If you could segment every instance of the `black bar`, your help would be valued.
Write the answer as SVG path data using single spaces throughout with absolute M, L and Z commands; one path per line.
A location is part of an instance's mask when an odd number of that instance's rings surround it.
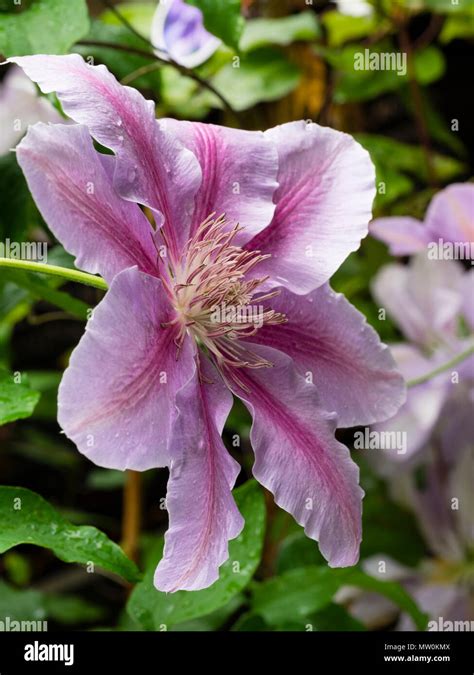
M 177 672 L 187 666 L 192 673 L 201 670 L 225 672 L 241 663 L 244 669 L 254 668 L 257 660 L 261 661 L 267 675 L 273 667 L 278 674 L 284 666 L 290 673 L 308 669 L 310 674 L 366 672 L 386 673 L 452 673 L 456 675 L 473 675 L 472 633 L 374 632 L 293 632 L 289 633 L 239 632 L 157 632 L 153 633 L 127 632 L 12 632 L 0 634 L 0 675 L 20 675 L 37 672 L 48 673 L 75 673 L 88 674 L 98 672 L 107 675 L 113 671 L 137 675 L 167 671 Z M 72 659 L 74 660 L 70 665 L 57 661 L 28 661 L 25 656 Z M 74 645 L 73 654 L 63 646 Z M 52 652 L 49 645 L 58 645 Z

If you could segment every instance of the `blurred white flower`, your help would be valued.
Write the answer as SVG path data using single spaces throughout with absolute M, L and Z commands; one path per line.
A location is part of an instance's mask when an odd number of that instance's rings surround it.
M 364 0 L 336 0 L 336 4 L 339 12 L 343 14 L 352 16 L 357 17 L 367 16 L 371 15 L 372 11 L 372 7 L 369 3 Z
M 0 156 L 6 155 L 10 150 L 14 148 L 26 132 L 29 125 L 40 121 L 45 122 L 65 122 L 60 114 L 46 98 L 40 96 L 35 86 L 19 67 L 15 66 L 10 68 L 0 85 Z

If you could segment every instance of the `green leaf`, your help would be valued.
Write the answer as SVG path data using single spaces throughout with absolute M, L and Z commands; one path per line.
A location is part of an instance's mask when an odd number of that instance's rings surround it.
M 380 18 L 373 14 L 365 16 L 353 16 L 342 14 L 337 11 L 330 11 L 323 14 L 321 20 L 326 29 L 328 37 L 328 44 L 332 47 L 338 47 L 349 41 L 364 38 L 378 29 L 382 30 L 389 25 L 386 21 L 381 22 Z
M 44 599 L 44 594 L 38 591 L 27 589 L 16 589 L 0 579 L 0 619 L 4 621 L 8 616 L 11 621 L 44 621 L 47 617 L 47 612 Z
M 181 118 L 188 119 L 202 119 L 206 117 L 212 107 L 219 107 L 221 104 L 219 100 L 212 92 L 200 87 L 196 81 L 179 73 L 174 67 L 168 66 L 163 66 L 160 71 L 161 79 L 159 107 L 159 112 L 158 116 L 167 116 L 167 112 L 170 111 Z
M 0 242 L 6 242 L 7 238 L 14 242 L 23 242 L 28 226 L 36 212 L 35 207 L 22 172 L 18 164 L 14 153 L 10 153 L 0 158 Z
M 188 4 L 193 5 L 201 10 L 203 15 L 204 25 L 209 32 L 221 39 L 224 43 L 237 50 L 245 22 L 241 14 L 241 0 L 186 0 Z
M 240 616 L 232 627 L 231 631 L 242 632 L 259 632 L 270 631 L 271 627 L 259 615 L 252 612 L 246 612 Z
M 427 172 L 424 154 L 422 147 L 400 142 L 385 136 L 369 134 L 354 134 L 355 138 L 368 150 L 376 166 L 386 168 L 400 172 L 407 173 L 418 179 L 427 180 Z M 434 168 L 437 179 L 441 182 L 449 182 L 464 172 L 466 167 L 461 161 L 433 151 L 432 156 Z
M 149 58 L 114 49 L 94 46 L 76 45 L 75 50 L 85 58 L 92 57 L 96 62 L 105 64 L 112 73 L 120 80 L 141 68 L 153 64 L 153 55 L 150 50 Z M 143 41 L 121 24 L 117 25 L 106 23 L 100 20 L 94 20 L 86 37 L 87 40 L 95 40 L 106 43 L 115 43 L 134 48 L 138 48 L 146 51 L 147 47 Z M 160 70 L 156 70 L 133 80 L 133 86 L 139 88 L 147 88 L 158 92 L 160 84 Z
M 436 141 L 459 157 L 464 158 L 467 153 L 462 141 L 459 137 L 459 133 L 452 131 L 449 124 L 431 101 L 426 90 L 422 92 L 422 99 L 424 113 L 429 134 Z M 410 95 L 408 90 L 403 92 L 403 101 L 412 116 L 414 115 L 415 111 L 412 97 Z
M 17 589 L 0 580 L 0 620 L 4 621 L 8 616 L 10 621 L 42 621 L 50 619 L 63 624 L 70 625 L 81 623 L 92 623 L 103 618 L 105 612 L 102 608 L 74 595 L 55 595 L 29 589 Z
M 115 7 L 120 13 L 133 27 L 138 32 L 146 38 L 150 40 L 152 20 L 157 6 L 157 2 L 125 2 L 116 4 Z M 107 10 L 100 15 L 100 20 L 107 24 L 119 26 L 123 27 L 123 24 L 117 16 L 111 10 Z
M 16 377 L 3 370 L 0 370 L 0 425 L 6 424 L 15 420 L 28 417 L 32 414 L 40 396 L 38 392 L 30 389 L 28 385 L 22 382 L 16 382 Z
M 0 521 L 2 525 L 0 533 L 0 554 L 20 544 L 32 544 L 51 549 L 62 561 L 86 564 L 92 563 L 97 566 L 115 573 L 132 582 L 140 579 L 140 574 L 134 563 L 126 557 L 121 548 L 102 532 L 91 526 L 76 526 L 69 522 L 38 494 L 23 488 L 3 486 L 0 489 Z
M 124 486 L 125 478 L 125 473 L 121 471 L 109 469 L 95 469 L 88 475 L 87 482 L 88 487 L 93 490 L 112 490 L 121 488 Z
M 48 617 L 59 623 L 67 625 L 72 625 L 81 623 L 94 623 L 103 619 L 106 612 L 103 608 L 88 601 L 79 596 L 71 595 L 45 595 L 44 603 Z
M 375 209 L 376 213 L 384 209 L 387 205 L 391 204 L 400 198 L 410 194 L 413 190 L 416 182 L 410 177 L 403 173 L 381 164 L 374 162 L 376 170 L 376 181 L 377 191 L 375 201 Z
M 243 51 L 250 51 L 262 47 L 274 44 L 284 46 L 289 45 L 296 41 L 313 41 L 321 35 L 321 31 L 315 13 L 310 11 L 305 11 L 298 14 L 281 18 L 258 18 L 246 22 L 244 31 L 240 41 L 240 49 Z
M 62 291 L 55 289 L 46 281 L 37 275 L 34 276 L 22 270 L 10 269 L 1 271 L 3 278 L 7 281 L 13 282 L 28 292 L 34 299 L 41 300 L 45 300 L 76 317 L 83 320 L 87 320 L 89 310 L 89 306 L 81 300 L 77 299 Z
M 427 619 L 410 596 L 398 583 L 380 581 L 355 568 L 334 569 L 324 566 L 311 566 L 291 570 L 278 577 L 273 578 L 255 586 L 253 593 L 252 608 L 254 612 L 262 616 L 266 622 L 272 625 L 280 625 L 292 621 L 298 621 L 327 607 L 338 589 L 342 586 L 353 586 L 381 594 L 391 600 L 411 616 L 420 630 L 425 630 Z
M 38 425 L 24 426 L 18 430 L 17 434 L 6 444 L 6 450 L 10 453 L 17 455 L 20 459 L 37 464 L 43 464 L 49 468 L 70 471 L 78 467 L 81 461 L 79 453 L 72 451 L 70 446 L 66 444 L 63 436 L 59 436 L 52 438 L 50 433 L 43 432 Z M 33 419 L 37 418 L 38 409 L 41 407 L 43 400 L 43 394 L 39 403 L 33 414 Z M 84 522 L 90 522 L 87 518 Z
M 16 551 L 10 551 L 3 556 L 2 563 L 7 576 L 16 586 L 24 586 L 29 585 L 32 574 L 32 566 L 28 557 Z
M 276 568 L 278 574 L 281 574 L 289 570 L 301 567 L 324 564 L 324 560 L 315 542 L 307 537 L 301 530 L 292 534 L 285 539 L 280 548 L 277 559 Z
M 89 25 L 88 12 L 85 0 L 36 0 L 20 12 L 0 13 L 0 52 L 6 56 L 34 54 L 42 53 L 47 54 L 53 54 L 66 53 L 72 45 L 87 33 Z M 13 11 L 15 5 L 11 0 L 10 5 Z
M 455 39 L 470 39 L 474 38 L 474 22 L 473 18 L 462 14 L 457 15 L 452 15 L 448 17 L 444 24 L 438 39 L 442 44 L 446 44 Z
M 456 14 L 465 12 L 470 14 L 469 15 L 471 21 L 474 16 L 474 0 L 457 0 L 457 2 L 452 2 L 452 0 L 419 0 L 417 4 L 423 8 L 425 8 L 441 14 Z
M 173 626 L 173 631 L 200 632 L 205 632 L 216 631 L 234 615 L 245 603 L 245 598 L 242 593 L 235 596 L 224 606 L 205 616 Z
M 302 631 L 306 632 L 333 631 L 362 631 L 366 630 L 365 626 L 359 621 L 352 617 L 344 607 L 334 603 L 331 603 L 319 611 L 300 620 L 287 621 L 274 627 L 275 631 Z
M 30 310 L 31 301 L 29 294 L 15 285 L 0 278 L 0 367 L 8 368 L 10 366 L 11 344 L 11 336 L 15 325 L 27 316 Z
M 309 617 L 305 622 L 305 629 L 308 630 L 308 623 L 311 631 L 362 631 L 366 630 L 362 623 L 350 615 L 348 611 L 340 605 L 331 602 L 327 607 Z
M 340 70 L 338 76 L 334 94 L 334 101 L 341 104 L 356 101 L 370 100 L 384 93 L 395 91 L 407 85 L 409 80 L 406 70 L 406 62 L 399 61 L 400 71 L 394 69 L 380 70 L 373 70 L 367 69 L 359 70 L 355 68 L 356 56 L 360 54 L 365 54 L 366 49 L 360 45 L 351 45 L 339 50 L 328 50 L 324 52 L 331 63 Z M 430 46 L 415 53 L 414 61 L 414 70 L 417 81 L 423 85 L 427 85 L 439 79 L 445 73 L 445 60 L 441 51 L 436 46 Z M 380 43 L 370 49 L 370 54 L 389 53 L 400 59 L 404 54 L 395 51 L 389 43 Z
M 153 587 L 153 577 L 155 569 L 162 555 L 163 540 L 158 541 L 151 555 L 144 580 L 136 586 L 131 595 L 127 608 L 131 617 L 146 630 L 159 630 L 164 624 L 168 627 L 207 615 L 224 606 L 247 586 L 259 563 L 262 550 L 265 525 L 265 506 L 262 492 L 255 481 L 249 481 L 234 492 L 237 505 L 245 521 L 245 527 L 240 535 L 229 543 L 229 559 L 220 569 L 219 579 L 211 587 L 198 591 L 180 591 L 170 594 L 159 592 Z M 240 569 L 234 572 L 233 563 L 238 563 Z
M 414 600 L 398 582 L 390 581 L 381 581 L 365 573 L 358 569 L 351 569 L 347 570 L 337 570 L 343 579 L 345 577 L 344 585 L 354 586 L 363 590 L 377 593 L 389 599 L 402 610 L 411 616 L 418 630 L 426 630 L 428 618 L 426 614 L 422 612 Z
M 420 562 L 425 553 L 423 542 L 415 520 L 411 513 L 398 506 L 389 500 L 383 489 L 383 485 L 379 482 L 370 486 L 364 499 L 363 522 L 363 529 L 364 535 L 361 546 L 361 554 L 364 558 L 382 553 L 388 555 L 403 564 L 413 566 Z
M 341 581 L 333 570 L 325 566 L 309 566 L 291 570 L 281 575 L 267 580 L 260 584 L 256 584 L 253 590 L 252 608 L 254 612 L 262 616 L 266 622 L 272 625 L 278 625 L 290 620 L 298 620 L 327 606 L 340 586 Z
M 237 67 L 232 64 L 227 64 L 217 73 L 212 82 L 218 91 L 224 95 L 234 109 L 239 111 L 247 109 L 262 101 L 271 101 L 279 99 L 289 93 L 298 85 L 300 78 L 300 72 L 297 66 L 289 62 L 281 52 L 271 49 L 260 49 L 252 52 L 241 59 Z
M 55 265 L 63 267 L 70 269 L 76 269 L 74 261 L 75 261 L 74 256 L 66 251 L 62 245 L 58 244 L 48 251 L 48 264 Z M 57 283 L 59 284 L 60 280 L 56 279 Z M 50 283 L 52 282 L 52 279 L 49 279 Z
M 414 60 L 414 68 L 416 80 L 421 84 L 425 86 L 440 79 L 443 75 L 446 68 L 445 63 L 445 59 L 441 50 L 432 45 L 415 53 Z
M 38 405 L 35 409 L 34 414 L 34 419 L 46 419 L 51 420 L 57 418 L 57 396 L 59 384 L 63 373 L 56 371 L 37 371 L 28 371 L 28 381 L 33 389 L 41 394 L 41 397 Z M 51 439 L 48 439 L 49 443 L 52 443 Z M 67 453 L 70 455 L 73 453 Z

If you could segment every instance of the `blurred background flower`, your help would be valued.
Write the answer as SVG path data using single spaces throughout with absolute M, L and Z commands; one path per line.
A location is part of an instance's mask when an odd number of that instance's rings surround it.
M 188 68 L 193 68 L 202 64 L 213 54 L 222 42 L 204 28 L 202 12 L 196 7 L 192 6 L 181 0 L 160 0 L 152 20 L 151 33 L 151 41 L 156 48 L 159 55 L 166 59 L 171 59 Z
M 39 95 L 35 86 L 28 77 L 27 78 L 19 67 L 11 67 L 0 84 L 0 156 L 4 155 L 14 148 L 18 142 L 26 132 L 29 124 L 33 124 L 39 121 L 46 122 L 61 122 L 63 118 L 48 99 Z

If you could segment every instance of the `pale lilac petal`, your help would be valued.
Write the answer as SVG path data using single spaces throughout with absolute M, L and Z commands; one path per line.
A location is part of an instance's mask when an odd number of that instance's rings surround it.
M 420 345 L 431 347 L 436 346 L 439 342 L 455 338 L 458 326 L 458 317 L 462 303 L 463 272 L 459 264 L 453 261 L 445 261 L 429 260 L 424 253 L 413 257 L 408 266 L 393 264 L 383 267 L 374 280 L 372 287 L 373 293 L 377 301 L 396 322 L 407 338 Z
M 351 616 L 363 623 L 366 628 L 370 630 L 379 630 L 385 628 L 395 620 L 399 614 L 399 607 L 387 598 L 376 593 L 362 592 L 349 604 L 348 608 Z M 384 553 L 383 559 L 387 558 Z
M 203 24 L 203 18 L 201 10 L 188 4 L 182 0 L 159 0 L 153 19 L 151 30 L 151 41 L 156 48 L 159 56 L 166 59 L 171 58 L 176 62 L 188 68 L 194 68 L 204 62 L 214 53 L 222 42 L 206 30 Z
M 193 199 L 201 181 L 201 172 L 195 156 L 180 144 L 178 140 L 160 128 L 155 118 L 154 102 L 144 99 L 137 89 L 120 85 L 104 65 L 90 66 L 77 53 L 63 56 L 48 56 L 38 55 L 8 59 L 21 66 L 29 77 L 38 84 L 44 93 L 56 92 L 65 112 L 74 120 L 87 126 L 92 136 L 102 144 L 115 152 L 117 161 L 114 179 L 117 190 L 126 199 L 144 204 L 155 210 L 158 226 L 164 219 L 168 241 L 172 249 L 171 253 L 175 256 L 187 240 L 187 234 L 193 206 Z
M 474 184 L 452 184 L 434 196 L 430 204 L 426 216 L 426 225 L 431 240 L 436 241 L 440 238 L 446 242 L 470 242 L 474 248 Z
M 394 462 L 403 463 L 414 458 L 428 441 L 438 420 L 442 408 L 449 392 L 449 375 L 443 374 L 424 383 L 409 387 L 406 402 L 394 417 L 384 422 L 376 424 L 371 428 L 380 432 L 406 433 L 406 448 L 398 448 L 377 452 L 384 453 L 382 457 L 373 457 L 382 474 L 391 473 L 391 466 L 384 460 L 388 458 Z M 414 379 L 432 371 L 441 364 L 439 358 L 427 358 L 414 346 L 401 344 L 391 346 L 391 351 L 400 371 L 407 381 Z
M 327 281 L 351 252 L 359 247 L 361 239 L 367 235 L 373 199 L 375 195 L 375 179 L 374 168 L 367 152 L 349 135 L 310 123 L 301 121 L 280 125 L 264 133 L 277 146 L 279 157 L 279 187 L 275 194 L 276 211 L 272 223 L 248 243 L 248 247 L 273 256 L 258 266 L 258 274 L 269 274 L 273 285 L 282 285 L 297 293 L 307 293 Z
M 451 385 L 449 396 L 440 414 L 439 427 L 437 435 L 437 440 L 444 459 L 450 465 L 456 463 L 460 454 L 466 449 L 472 449 L 474 434 L 474 356 L 472 356 L 446 372 L 451 381 L 453 371 L 458 374 L 458 380 Z M 462 353 L 464 347 L 473 342 L 471 340 L 465 344 L 461 340 L 457 353 Z M 450 357 L 444 357 L 444 364 L 448 361 Z
M 155 274 L 157 254 L 152 239 L 153 230 L 138 205 L 124 200 L 116 193 L 104 163 L 114 161 L 113 157 L 99 155 L 94 149 L 91 138 L 86 127 L 81 125 L 48 125 L 39 123 L 32 127 L 17 149 L 17 157 L 37 206 L 51 229 L 69 252 L 76 256 L 76 266 L 91 273 L 99 273 L 109 282 L 121 270 L 136 265 L 143 271 Z
M 308 380 L 313 382 L 319 394 L 322 406 L 328 411 L 335 411 L 338 416 L 338 427 L 347 427 L 376 422 L 393 416 L 405 400 L 406 396 L 404 381 L 398 370 L 387 346 L 382 344 L 375 330 L 367 324 L 365 317 L 359 312 L 340 294 L 335 293 L 327 284 L 304 296 L 296 295 L 284 289 L 270 302 L 273 309 L 286 315 L 287 323 L 275 326 L 263 326 L 251 340 L 280 350 L 292 357 L 300 373 Z
M 358 484 L 359 470 L 351 458 L 348 449 L 334 438 L 336 424 L 335 415 L 327 413 L 321 408 L 316 389 L 299 375 L 291 359 L 277 350 L 257 345 L 250 345 L 252 351 L 272 362 L 273 368 L 239 369 L 238 376 L 245 387 L 246 391 L 233 385 L 235 393 L 242 399 L 252 413 L 253 421 L 251 441 L 256 457 L 253 472 L 258 481 L 274 494 L 276 503 L 285 510 L 291 513 L 309 537 L 318 540 L 321 552 L 333 568 L 353 565 L 358 561 L 361 536 L 361 501 L 364 493 Z
M 387 598 L 376 593 L 362 591 L 353 587 L 343 587 L 336 595 L 336 601 L 347 606 L 352 616 L 362 622 L 367 628 L 372 630 L 384 628 L 395 620 L 399 614 L 399 607 Z M 369 575 L 382 581 L 394 581 L 401 582 L 412 581 L 417 572 L 403 565 L 382 551 L 363 560 L 361 565 L 364 572 Z M 378 570 L 382 560 L 385 565 L 383 573 Z
M 461 542 L 455 527 L 455 513 L 450 507 L 451 502 L 447 486 L 448 475 L 446 470 L 442 470 L 437 458 L 431 458 L 431 463 L 427 466 L 423 487 L 419 488 L 413 475 L 407 476 L 405 491 L 405 498 L 409 504 L 411 510 L 415 513 L 418 525 L 432 554 L 442 560 L 451 561 L 459 560 L 463 555 Z
M 397 256 L 411 255 L 419 251 L 426 250 L 426 247 L 431 238 L 425 225 L 416 219 L 409 217 L 385 217 L 376 219 L 370 224 L 369 230 L 371 235 L 387 244 L 392 255 Z
M 387 581 L 401 581 L 409 579 L 413 574 L 414 570 L 401 563 L 385 553 L 381 552 L 364 559 L 361 565 L 364 572 L 372 577 Z M 379 569 L 380 562 L 382 559 L 385 563 L 383 574 Z
M 36 88 L 19 67 L 13 66 L 8 71 L 0 85 L 0 157 L 13 149 L 27 130 L 28 125 L 41 121 L 46 122 L 50 121 L 57 123 L 64 121 L 60 114 L 46 98 L 39 96 Z
M 462 294 L 463 296 L 463 305 L 462 312 L 470 327 L 474 332 L 474 270 L 471 270 L 464 275 Z
M 228 558 L 228 541 L 239 535 L 244 524 L 231 492 L 241 468 L 228 453 L 221 439 L 221 434 L 232 405 L 232 396 L 215 369 L 203 356 L 200 365 L 204 381 L 200 381 L 198 373 L 178 394 L 176 401 L 178 416 L 172 430 L 170 445 L 170 473 L 166 501 L 171 523 L 165 537 L 164 556 L 155 572 L 155 585 L 160 591 L 197 590 L 208 587 L 219 578 L 219 568 Z
M 235 240 L 240 246 L 259 232 L 270 223 L 274 212 L 273 195 L 277 187 L 278 157 L 275 145 L 261 132 L 253 132 L 207 124 L 179 121 L 167 119 L 160 122 L 163 127 L 178 138 L 198 159 L 202 170 L 203 178 L 201 186 L 196 196 L 196 204 L 192 227 L 193 232 L 213 211 L 218 215 L 225 214 L 230 226 L 239 223 L 244 229 Z
M 193 349 L 191 341 L 185 340 L 178 358 L 175 344 L 176 332 L 173 327 L 162 327 L 162 323 L 170 321 L 172 309 L 160 281 L 134 268 L 130 268 L 116 275 L 104 299 L 96 308 L 84 335 L 73 353 L 59 389 L 58 420 L 65 433 L 87 457 L 100 466 L 108 468 L 144 470 L 166 465 L 168 460 L 168 445 L 171 421 L 176 393 L 187 382 L 194 372 Z
M 468 621 L 472 619 L 472 611 L 470 605 L 470 599 L 468 590 L 462 586 L 451 583 L 424 583 L 408 589 L 421 610 L 429 615 L 430 621 L 436 622 L 432 626 L 428 625 L 429 630 L 447 630 L 445 621 Z M 404 613 L 396 627 L 397 631 L 413 631 L 417 629 L 411 617 Z
M 474 481 L 474 455 L 472 451 L 472 440 L 474 436 L 471 435 L 470 444 L 459 448 L 457 462 L 453 467 L 449 477 L 448 494 L 448 504 L 451 506 L 453 498 L 457 500 L 458 510 L 451 510 L 456 520 L 457 533 L 460 541 L 464 546 L 466 551 L 472 550 L 474 542 L 474 493 L 473 489 Z

